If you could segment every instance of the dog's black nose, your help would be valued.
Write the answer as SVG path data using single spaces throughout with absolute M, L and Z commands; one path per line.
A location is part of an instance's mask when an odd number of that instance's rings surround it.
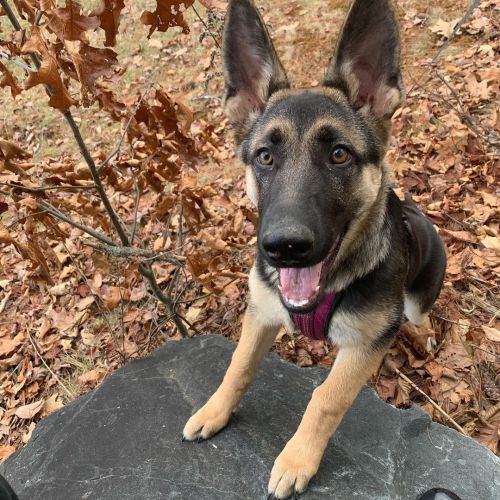
M 285 228 L 266 232 L 263 236 L 262 243 L 262 247 L 271 261 L 282 266 L 303 264 L 312 253 L 314 240 L 313 234 L 307 227 L 303 227 Z

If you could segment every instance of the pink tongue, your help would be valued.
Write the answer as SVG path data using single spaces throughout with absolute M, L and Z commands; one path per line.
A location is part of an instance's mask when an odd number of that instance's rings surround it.
M 308 301 L 316 292 L 320 279 L 322 265 L 322 261 L 318 264 L 304 268 L 280 268 L 279 273 L 281 292 L 285 299 L 299 302 Z

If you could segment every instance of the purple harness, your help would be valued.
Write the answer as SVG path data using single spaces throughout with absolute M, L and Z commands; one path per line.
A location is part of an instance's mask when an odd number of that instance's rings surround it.
M 303 335 L 315 340 L 324 340 L 326 336 L 330 320 L 338 301 L 338 295 L 334 292 L 330 293 L 327 293 L 318 305 L 311 311 L 307 313 L 291 313 L 291 317 L 294 323 L 299 329 Z

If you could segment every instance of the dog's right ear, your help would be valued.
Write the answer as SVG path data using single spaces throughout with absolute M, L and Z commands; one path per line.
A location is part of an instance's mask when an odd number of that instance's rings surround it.
M 224 71 L 226 91 L 225 96 L 225 112 L 235 129 L 237 141 L 242 136 L 252 118 L 261 113 L 269 96 L 276 90 L 290 87 L 284 70 L 278 58 L 268 32 L 262 19 L 252 0 L 231 0 L 226 14 L 224 32 Z

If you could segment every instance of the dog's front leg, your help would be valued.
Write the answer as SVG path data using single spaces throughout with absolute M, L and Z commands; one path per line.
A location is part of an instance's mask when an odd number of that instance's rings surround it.
M 363 385 L 380 364 L 385 351 L 362 348 L 354 348 L 350 347 L 341 349 L 330 373 L 325 381 L 315 389 L 298 429 L 275 461 L 272 471 L 269 486 L 269 493 L 280 499 L 286 498 L 295 492 L 300 493 L 305 490 L 310 480 L 316 473 L 319 467 L 322 456 L 330 438 L 337 428 L 346 412 L 352 404 Z
M 186 424 L 183 431 L 184 438 L 188 440 L 207 439 L 226 426 L 232 413 L 236 408 L 252 381 L 256 370 L 265 355 L 270 349 L 281 325 L 269 325 L 255 307 L 251 303 L 245 314 L 243 322 L 242 334 L 222 383 L 206 404 L 191 417 Z

